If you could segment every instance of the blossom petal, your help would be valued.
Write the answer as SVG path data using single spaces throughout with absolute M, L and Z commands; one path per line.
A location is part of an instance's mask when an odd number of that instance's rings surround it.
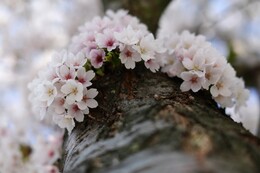
M 210 88 L 210 93 L 211 93 L 213 97 L 217 97 L 219 94 L 219 92 L 216 86 L 215 85 Z
M 85 76 L 85 74 L 86 72 L 84 67 L 79 67 L 77 71 L 77 77 L 80 78 L 84 78 Z
M 193 83 L 191 86 L 191 90 L 194 92 L 196 92 L 200 90 L 201 89 L 201 85 L 198 81 L 197 83 Z
M 184 81 L 188 81 L 192 78 L 193 74 L 190 72 L 182 72 L 180 76 L 181 76 L 181 77 Z
M 193 69 L 193 65 L 194 65 L 192 60 L 188 58 L 184 58 L 182 62 L 183 66 L 187 69 L 189 70 Z
M 180 88 L 182 92 L 185 92 L 190 90 L 191 86 L 190 82 L 185 81 L 181 84 Z
M 92 88 L 86 91 L 86 96 L 89 98 L 95 98 L 98 94 L 98 93 L 97 89 Z
M 83 112 L 79 110 L 80 111 L 76 111 L 78 112 L 74 114 L 76 115 L 74 115 L 75 119 L 79 122 L 83 122 L 84 118 L 84 116 Z
M 87 104 L 85 102 L 81 101 L 82 102 L 78 102 L 77 104 L 80 110 L 84 110 L 88 108 Z
M 86 102 L 86 103 L 88 106 L 88 107 L 92 108 L 96 108 L 98 105 L 97 101 L 93 99 L 88 99 Z
M 71 87 L 69 85 L 65 84 L 61 87 L 61 92 L 65 94 L 69 94 L 71 91 Z
M 86 72 L 86 77 L 88 81 L 92 80 L 95 76 L 95 74 L 93 70 L 90 70 Z

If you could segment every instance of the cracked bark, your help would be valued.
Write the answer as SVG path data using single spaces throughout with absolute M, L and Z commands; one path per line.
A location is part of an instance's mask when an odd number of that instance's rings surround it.
M 134 70 L 130 71 L 122 70 L 112 74 L 107 75 L 95 82 L 95 86 L 100 92 L 97 99 L 99 102 L 99 108 L 91 111 L 91 115 L 82 123 L 77 124 L 71 135 L 66 137 L 64 145 L 64 153 L 62 162 L 63 172 L 68 173 L 76 172 L 81 173 L 156 173 L 160 172 L 167 173 L 193 173 L 197 172 L 226 173 L 247 173 L 260 172 L 260 140 L 252 135 L 239 124 L 234 122 L 219 108 L 206 91 L 201 91 L 197 93 L 188 92 L 182 93 L 179 88 L 181 81 L 176 78 L 172 79 L 161 73 L 152 73 L 140 65 Z

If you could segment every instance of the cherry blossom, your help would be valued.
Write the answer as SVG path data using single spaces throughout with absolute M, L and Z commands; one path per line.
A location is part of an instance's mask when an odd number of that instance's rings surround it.
M 67 59 L 67 51 L 65 50 L 63 50 L 59 52 L 55 52 L 53 56 L 52 57 L 52 63 L 49 64 L 54 67 L 58 67 L 64 64 Z
M 137 62 L 141 61 L 141 58 L 137 51 L 135 50 L 130 46 L 125 46 L 121 52 L 119 56 L 119 58 L 121 61 L 121 63 L 123 63 L 127 69 L 134 69 L 135 67 L 135 62 Z
M 127 69 L 134 69 L 141 60 L 145 67 L 154 73 L 160 70 L 165 73 L 170 77 L 180 77 L 183 81 L 180 87 L 182 92 L 190 91 L 197 92 L 202 89 L 209 90 L 214 100 L 221 106 L 226 107 L 230 107 L 234 106 L 238 109 L 245 104 L 248 97 L 248 90 L 246 90 L 242 79 L 238 78 L 234 69 L 220 53 L 208 42 L 204 36 L 194 34 L 184 30 L 181 34 L 175 33 L 159 32 L 158 37 L 155 39 L 153 34 L 148 31 L 146 26 L 137 18 L 128 14 L 123 9 L 116 12 L 108 11 L 104 17 L 96 17 L 91 21 L 85 23 L 79 30 L 79 34 L 74 36 L 68 50 L 62 51 L 54 55 L 50 63 L 46 69 L 39 73 L 38 78 L 28 85 L 31 91 L 30 100 L 35 103 L 34 110 L 40 115 L 52 118 L 54 122 L 62 128 L 66 128 L 70 134 L 75 125 L 75 120 L 82 123 L 85 115 L 90 113 L 90 108 L 95 108 L 99 105 L 95 99 L 98 93 L 97 89 L 89 88 L 92 84 L 95 74 L 102 76 L 114 69 L 123 66 Z
M 90 52 L 89 58 L 90 58 L 92 66 L 95 68 L 100 68 L 103 64 L 105 56 L 105 52 L 101 49 L 92 49 Z
M 48 81 L 44 81 L 42 84 L 42 86 L 40 90 L 43 92 L 40 95 L 40 99 L 41 101 L 45 101 L 47 102 L 47 106 L 50 106 L 54 99 L 57 94 L 57 90 L 55 86 L 50 82 Z
M 202 86 L 203 81 L 204 83 L 204 78 L 200 77 L 197 73 L 191 71 L 189 72 L 185 72 L 181 73 L 181 78 L 185 81 L 181 84 L 180 89 L 183 91 L 187 91 L 191 89 L 194 92 L 196 92 L 200 90 Z
M 76 103 L 73 104 L 68 106 L 68 115 L 69 115 L 75 118 L 78 122 L 82 122 L 84 119 L 84 114 L 81 110 Z M 88 114 L 90 112 L 88 111 L 84 113 Z
M 98 103 L 95 101 L 95 106 L 91 105 L 83 110 L 78 108 L 78 103 L 79 103 L 87 99 L 83 97 L 83 91 L 88 90 L 93 91 L 89 88 L 92 84 L 91 80 L 96 76 L 93 70 L 86 70 L 84 66 L 87 62 L 87 58 L 85 56 L 82 52 L 76 53 L 76 55 L 70 52 L 59 52 L 63 55 L 54 55 L 59 57 L 63 56 L 67 60 L 63 62 L 58 61 L 59 65 L 55 65 L 52 59 L 48 66 L 39 73 L 38 78 L 34 79 L 28 86 L 31 91 L 29 98 L 33 105 L 33 110 L 36 115 L 40 115 L 41 119 L 45 118 L 51 120 L 61 128 L 66 128 L 70 134 L 75 125 L 75 120 L 81 122 L 84 120 L 84 115 L 89 113 L 89 108 L 97 107 Z M 96 93 L 89 102 L 94 102 L 93 98 L 98 94 Z
M 1 138 L 0 143 L 0 151 L 1 155 L 0 160 L 0 172 L 5 173 L 17 172 L 26 173 L 30 172 L 41 173 L 41 171 L 47 172 L 52 170 L 58 172 L 59 171 L 55 164 L 62 154 L 60 153 L 63 140 L 63 131 L 55 131 L 51 128 L 44 125 L 33 119 L 31 119 L 26 116 L 18 116 L 10 113 L 7 117 L 6 115 L 0 117 L 0 134 Z M 50 130 L 51 134 L 47 134 L 42 131 L 42 128 Z M 30 130 L 27 128 L 30 127 Z
M 73 55 L 75 54 L 69 53 L 68 57 L 69 56 L 68 60 L 65 62 L 68 67 L 72 67 L 76 69 L 80 67 L 84 66 L 85 62 L 86 64 L 87 59 L 83 53 L 84 52 L 79 52 L 75 55 L 77 56 Z
M 205 70 L 205 79 L 203 84 L 203 88 L 208 90 L 210 85 L 216 84 L 216 83 L 219 79 L 221 75 L 221 71 L 219 69 L 215 68 L 214 68 L 210 66 L 211 67 L 206 67 Z
M 95 75 L 94 71 L 90 70 L 87 72 L 86 72 L 85 68 L 81 67 L 77 70 L 77 77 L 79 82 L 83 84 L 84 87 L 88 87 L 92 85 L 92 83 L 90 82 L 95 76 Z
M 141 33 L 141 31 L 140 30 L 136 31 L 133 29 L 131 25 L 129 25 L 120 32 L 115 32 L 114 37 L 115 35 L 115 37 L 119 42 L 124 44 L 127 45 L 133 45 L 138 43 L 140 39 Z
M 188 70 L 191 71 L 191 69 L 194 73 L 198 73 L 196 74 L 201 77 L 202 76 L 204 75 L 205 65 L 205 57 L 201 55 L 203 54 L 202 49 L 200 49 L 200 50 L 196 52 L 196 54 L 191 58 L 193 59 L 188 58 L 184 58 L 182 62 L 183 66 Z
M 112 31 L 108 29 L 106 30 L 102 34 L 100 33 L 97 34 L 96 39 L 97 45 L 101 48 L 107 48 L 108 51 L 112 51 L 114 49 L 118 46 L 118 43 L 114 36 L 113 31 Z
M 231 96 L 232 92 L 231 91 L 231 87 L 230 89 L 231 84 L 229 79 L 224 77 L 221 77 L 217 82 L 217 83 L 210 88 L 210 91 L 213 97 L 216 97 L 220 95 L 226 97 Z
M 114 12 L 109 10 L 103 18 L 99 17 L 94 18 L 92 21 L 88 22 L 82 27 L 80 27 L 80 33 L 74 37 L 70 46 L 69 46 L 74 53 L 80 52 L 84 52 L 85 55 L 90 62 L 92 67 L 103 70 L 101 67 L 105 66 L 111 62 L 114 57 L 119 58 L 121 62 L 127 69 L 131 69 L 135 68 L 136 62 L 143 60 L 146 67 L 154 72 L 160 69 L 157 64 L 155 67 L 155 61 L 149 61 L 147 60 L 154 59 L 157 54 L 160 54 L 167 50 L 163 47 L 163 40 L 154 38 L 153 34 L 150 33 L 145 25 L 141 23 L 139 19 L 126 13 L 128 11 L 121 10 Z
M 96 108 L 98 105 L 97 101 L 94 98 L 97 96 L 98 92 L 96 89 L 88 89 L 90 90 L 85 89 L 84 92 L 82 101 L 78 102 L 77 104 L 80 110 L 87 111 L 88 111 L 88 108 Z
M 184 80 L 180 87 L 183 92 L 191 90 L 195 93 L 201 89 L 209 90 L 213 98 L 220 106 L 225 107 L 231 107 L 235 106 L 236 110 L 245 105 L 245 103 L 248 98 L 248 91 L 245 87 L 241 79 L 236 77 L 236 73 L 232 66 L 227 62 L 226 58 L 219 53 L 210 43 L 206 41 L 205 37 L 200 35 L 197 36 L 184 30 L 181 34 L 175 33 L 167 33 L 163 32 L 159 33 L 159 39 L 163 40 L 164 47 L 166 47 L 167 51 L 158 55 L 161 57 L 159 63 L 162 68 L 162 72 L 167 73 L 171 78 L 176 76 L 181 78 Z
M 66 103 L 71 104 L 72 104 L 76 101 L 80 101 L 82 99 L 83 95 L 83 87 L 82 83 L 78 82 L 74 81 L 76 80 L 69 79 L 61 88 L 61 93 L 62 91 L 65 95 L 66 93 Z
M 234 83 L 233 90 L 234 88 L 234 96 L 236 101 L 235 110 L 237 113 L 239 109 L 239 108 L 243 106 L 246 106 L 246 100 L 250 99 L 249 98 L 249 90 L 247 89 L 245 89 L 245 85 L 243 80 L 241 78 L 237 78 L 235 82 Z
M 155 59 L 151 59 L 145 62 L 145 66 L 148 70 L 149 69 L 154 73 L 160 69 L 160 66 L 157 60 Z
M 64 114 L 66 110 L 65 109 L 66 105 L 65 107 L 66 102 L 65 104 L 65 99 L 62 97 L 56 97 L 52 105 L 54 110 L 56 114 Z
M 155 40 L 153 35 L 151 34 L 148 35 L 142 38 L 139 44 L 135 46 L 132 47 L 135 49 L 139 54 L 140 52 L 141 57 L 144 61 L 148 61 L 150 59 L 154 59 L 155 53 Z
M 72 115 L 64 114 L 59 115 L 57 114 L 53 114 L 53 121 L 61 128 L 65 128 L 67 129 L 69 134 L 70 134 L 72 130 L 75 126 L 75 124 L 74 117 Z
M 69 67 L 65 65 L 62 65 L 62 66 L 58 68 L 58 74 L 61 80 L 65 81 L 71 79 L 75 79 L 76 75 L 75 69 L 73 67 Z

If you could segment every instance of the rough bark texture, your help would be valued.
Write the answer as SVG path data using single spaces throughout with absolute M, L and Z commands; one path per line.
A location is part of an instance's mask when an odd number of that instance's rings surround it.
M 260 140 L 252 135 L 239 124 L 232 121 L 222 110 L 217 107 L 216 103 L 212 100 L 207 92 L 201 91 L 197 93 L 188 92 L 182 93 L 179 88 L 181 81 L 176 78 L 170 78 L 161 73 L 152 73 L 140 66 L 132 71 L 120 71 L 116 73 L 107 75 L 95 83 L 95 86 L 100 92 L 97 99 L 99 103 L 99 107 L 91 112 L 91 116 L 85 119 L 84 123 L 77 124 L 71 135 L 66 138 L 64 146 L 64 154 L 62 162 L 63 172 L 68 173 L 171 173 L 197 173 L 201 172 L 214 173 L 255 173 L 260 172 Z

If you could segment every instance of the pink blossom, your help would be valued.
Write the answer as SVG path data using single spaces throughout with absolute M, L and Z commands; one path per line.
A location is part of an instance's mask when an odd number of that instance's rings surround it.
M 65 80 L 75 79 L 76 75 L 75 69 L 73 67 L 69 67 L 65 65 L 62 65 L 62 66 L 58 68 L 58 74 L 61 80 L 67 81 Z
M 81 52 L 79 52 L 75 55 L 71 53 L 69 53 L 68 60 L 67 58 L 66 64 L 68 67 L 72 67 L 76 69 L 78 69 L 80 67 L 84 66 L 84 65 L 87 61 L 87 59 L 83 53 Z
M 90 90 L 85 89 L 84 91 L 83 98 L 80 102 L 77 103 L 78 107 L 82 110 L 84 111 L 88 111 L 88 108 L 94 108 L 98 106 L 98 104 L 96 100 L 94 98 L 97 96 L 98 92 L 96 89 L 88 89 Z
M 145 62 L 145 66 L 146 68 L 151 70 L 151 71 L 155 73 L 155 72 L 159 70 L 160 66 L 156 59 L 151 59 Z
M 95 77 L 95 73 L 91 70 L 90 70 L 86 72 L 85 68 L 84 67 L 80 67 L 77 71 L 77 77 L 79 82 L 83 84 L 84 87 L 87 87 L 92 85 L 92 83 L 90 81 Z
M 117 47 L 119 45 L 117 41 L 114 36 L 113 32 L 110 30 L 105 30 L 104 33 L 101 33 L 97 34 L 96 39 L 97 45 L 101 48 L 105 48 L 109 51 L 111 51 Z
M 82 110 L 81 111 L 76 103 L 73 104 L 68 106 L 68 114 L 75 118 L 78 122 L 83 122 L 84 118 L 84 114 Z M 89 113 L 88 111 L 87 113 Z
M 94 68 L 100 68 L 103 64 L 105 56 L 105 52 L 101 49 L 92 49 L 90 52 L 90 56 L 89 54 L 91 62 L 91 63 Z
M 121 51 L 120 55 L 119 56 L 120 61 L 121 59 L 121 63 L 123 63 L 127 69 L 131 69 L 135 68 L 135 62 L 137 62 L 141 61 L 141 58 L 139 54 L 130 46 L 125 46 Z

